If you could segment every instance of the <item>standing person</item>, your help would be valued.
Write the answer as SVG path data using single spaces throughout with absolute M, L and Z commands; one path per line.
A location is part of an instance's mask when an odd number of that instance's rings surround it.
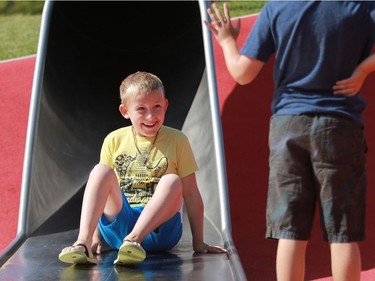
M 277 280 L 304 280 L 305 270 L 305 254 L 312 227 L 316 204 L 318 203 L 324 239 L 330 243 L 332 275 L 335 281 L 343 280 L 360 281 L 361 260 L 358 242 L 365 239 L 365 217 L 366 183 L 365 158 L 366 148 L 362 114 L 366 104 L 359 91 L 368 74 L 375 70 L 375 57 L 371 53 L 375 38 L 375 5 L 373 1 L 270 1 L 265 4 L 243 47 L 239 50 L 236 41 L 240 27 L 240 21 L 233 27 L 227 3 L 223 5 L 223 14 L 215 2 L 208 11 L 211 22 L 204 21 L 222 48 L 227 68 L 235 81 L 242 85 L 252 82 L 269 58 L 275 53 L 274 74 L 275 88 L 269 132 L 270 165 L 268 194 L 266 215 L 267 223 L 266 238 L 279 240 L 276 261 Z
M 185 204 L 191 228 L 193 241 L 193 251 L 203 253 L 226 253 L 223 247 L 207 245 L 203 240 L 204 224 L 203 214 L 204 210 L 203 202 L 197 185 L 195 173 L 198 168 L 187 137 L 180 131 L 163 125 L 168 104 L 162 82 L 157 76 L 146 72 L 137 72 L 124 79 L 120 87 L 121 102 L 119 109 L 123 117 L 130 120 L 132 125 L 114 131 L 106 137 L 102 146 L 99 163 L 91 171 L 84 194 L 78 238 L 72 246 L 64 248 L 58 257 L 61 261 L 69 263 L 96 263 L 92 250 L 100 255 L 101 249 L 98 232 L 112 248 L 119 249 L 118 256 L 114 263 L 120 265 L 131 265 L 143 262 L 146 256 L 146 251 L 154 251 L 169 250 L 177 244 L 182 234 L 182 205 Z

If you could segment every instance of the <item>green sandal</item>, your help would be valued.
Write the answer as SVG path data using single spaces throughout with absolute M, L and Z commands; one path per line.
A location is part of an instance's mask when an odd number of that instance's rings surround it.
M 94 258 L 90 258 L 87 246 L 84 244 L 80 243 L 72 246 L 81 246 L 85 248 L 85 251 L 77 250 L 65 251 L 60 253 L 59 256 L 59 260 L 66 263 L 75 264 L 97 264 L 97 260 Z
M 134 265 L 142 263 L 145 259 L 146 257 L 146 253 L 144 249 L 141 246 L 130 241 L 125 240 L 119 249 L 117 258 L 114 262 L 115 265 Z

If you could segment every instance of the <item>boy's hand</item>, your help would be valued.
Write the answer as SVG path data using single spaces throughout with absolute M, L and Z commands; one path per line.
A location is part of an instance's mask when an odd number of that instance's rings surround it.
M 91 247 L 91 248 L 93 252 L 99 255 L 101 254 L 102 246 L 100 241 L 96 241 L 94 239 Z
M 218 246 L 213 245 L 209 245 L 203 242 L 199 243 L 193 243 L 193 250 L 198 253 L 227 253 L 227 251 L 225 248 Z
M 343 95 L 352 96 L 358 93 L 363 84 L 366 77 L 366 74 L 362 72 L 358 67 L 349 78 L 339 81 L 337 81 L 335 85 L 333 87 L 333 93 L 336 95 Z
M 93 233 L 93 238 L 91 248 L 93 252 L 97 254 L 101 254 L 102 247 L 101 244 L 100 232 L 99 232 L 98 228 L 96 228 L 94 234 Z
M 220 45 L 228 38 L 232 38 L 236 40 L 238 36 L 240 28 L 240 18 L 238 20 L 235 27 L 232 26 L 229 9 L 226 2 L 223 6 L 224 12 L 223 16 L 221 12 L 216 3 L 212 4 L 213 9 L 208 9 L 207 11 L 211 19 L 211 23 L 205 20 L 204 23 L 211 31 Z

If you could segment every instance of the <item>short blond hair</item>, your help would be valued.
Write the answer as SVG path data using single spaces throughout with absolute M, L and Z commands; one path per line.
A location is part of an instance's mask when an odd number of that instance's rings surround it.
M 129 97 L 133 97 L 138 94 L 147 94 L 158 90 L 162 91 L 162 92 L 165 97 L 164 86 L 161 80 L 155 75 L 151 73 L 140 71 L 131 74 L 125 78 L 122 82 L 120 86 L 120 95 L 121 103 L 124 104 Z

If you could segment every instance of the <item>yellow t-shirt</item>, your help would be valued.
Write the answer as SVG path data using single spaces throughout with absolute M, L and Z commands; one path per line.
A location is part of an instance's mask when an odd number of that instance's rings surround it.
M 128 126 L 111 132 L 105 139 L 102 146 L 100 158 L 100 163 L 104 164 L 114 169 L 121 188 L 127 198 L 129 204 L 133 206 L 146 205 L 154 193 L 156 187 L 161 177 L 166 174 L 176 174 L 181 178 L 189 175 L 197 171 L 198 167 L 188 139 L 181 131 L 163 125 L 156 137 L 149 138 L 147 137 L 135 136 L 132 131 L 132 126 Z

